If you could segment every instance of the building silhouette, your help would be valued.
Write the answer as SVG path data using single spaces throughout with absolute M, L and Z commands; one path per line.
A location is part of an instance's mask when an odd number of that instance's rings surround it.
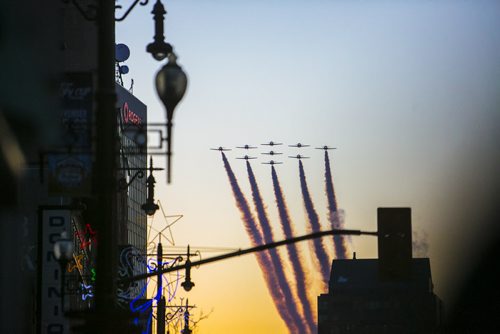
M 1 47 L 6 50 L 7 64 L 0 96 L 0 123 L 7 124 L 10 131 L 18 140 L 21 153 L 25 161 L 18 175 L 14 175 L 0 154 L 0 178 L 3 189 L 0 204 L 0 258 L 5 268 L 0 276 L 1 305 L 0 320 L 0 333 L 70 333 L 75 321 L 68 318 L 61 309 L 61 299 L 64 295 L 65 311 L 86 311 L 93 307 L 93 286 L 95 282 L 96 249 L 99 242 L 99 232 L 95 225 L 96 205 L 93 190 L 100 185 L 93 184 L 95 144 L 95 107 L 97 60 L 97 28 L 95 22 L 87 21 L 74 5 L 61 2 L 42 2 L 30 0 L 23 2 L 4 2 L 0 4 L 0 16 L 3 23 Z M 141 146 L 136 135 L 138 127 L 145 131 L 147 107 L 127 90 L 117 84 L 117 116 L 125 121 L 125 129 L 115 129 L 120 150 L 115 157 L 121 160 L 115 177 L 127 180 L 140 168 L 147 169 L 146 151 L 137 153 Z M 146 214 L 139 208 L 146 200 L 146 177 L 136 180 L 116 193 L 117 247 L 133 246 L 144 254 L 146 250 Z M 66 268 L 61 268 L 54 255 L 53 248 L 63 229 L 73 241 L 73 258 Z M 64 294 L 61 287 L 63 272 L 65 276 Z M 140 290 L 143 283 L 138 283 L 134 291 Z M 139 271 L 146 272 L 145 263 Z M 135 151 L 128 155 L 127 149 Z M 127 115 L 123 113 L 127 104 Z
M 379 259 L 355 259 L 333 260 L 328 292 L 318 297 L 318 334 L 365 333 L 438 333 L 443 322 L 443 303 L 434 293 L 429 258 L 411 258 L 411 210 L 407 208 L 378 208 Z

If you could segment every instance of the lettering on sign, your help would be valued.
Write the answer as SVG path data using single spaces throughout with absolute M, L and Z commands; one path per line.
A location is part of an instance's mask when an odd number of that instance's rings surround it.
M 62 272 L 59 264 L 55 258 L 53 250 L 55 242 L 59 240 L 61 232 L 70 230 L 70 212 L 66 210 L 46 210 L 43 215 L 43 232 L 42 253 L 43 255 L 41 285 L 42 283 L 41 296 L 41 305 L 43 305 L 41 313 L 41 333 L 45 334 L 58 333 L 69 333 L 69 328 L 67 320 L 63 315 L 61 308 L 61 299 L 62 295 L 61 286 Z
M 75 84 L 72 82 L 63 82 L 61 85 L 61 94 L 64 98 L 72 100 L 82 100 L 86 98 L 92 92 L 92 88 L 90 87 L 75 87 Z
M 142 120 L 141 117 L 131 110 L 127 102 L 123 103 L 122 112 L 123 121 L 126 125 L 131 123 L 137 125 L 138 125 L 142 124 Z

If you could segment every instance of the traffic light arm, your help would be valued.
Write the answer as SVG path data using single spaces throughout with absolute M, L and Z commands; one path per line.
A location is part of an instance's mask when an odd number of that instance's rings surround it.
M 334 229 L 332 230 L 316 232 L 302 236 L 290 238 L 275 242 L 257 246 L 220 255 L 189 263 L 190 267 L 195 267 L 210 263 L 235 257 L 266 250 L 289 244 L 307 240 L 319 238 L 331 235 L 365 235 L 378 236 L 378 232 L 369 232 L 357 230 L 348 230 Z M 159 274 L 163 274 L 185 269 L 188 265 L 186 264 L 176 266 L 162 269 L 160 272 L 155 271 L 155 272 L 143 274 L 132 277 L 121 279 L 120 281 L 125 283 L 126 282 L 136 281 L 148 278 Z

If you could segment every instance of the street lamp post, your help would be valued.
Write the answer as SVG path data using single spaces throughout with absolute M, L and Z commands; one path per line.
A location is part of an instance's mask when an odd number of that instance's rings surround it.
M 154 42 L 147 45 L 146 50 L 147 52 L 151 53 L 154 58 L 159 61 L 165 59 L 172 50 L 172 46 L 168 43 L 165 42 L 164 29 L 164 14 L 166 14 L 166 10 L 160 0 L 157 0 L 153 8 L 152 12 L 155 23 L 155 29 Z
M 185 264 L 186 270 L 185 280 L 181 285 L 185 290 L 189 292 L 195 285 L 192 281 L 191 278 L 191 267 L 192 263 L 190 259 L 190 247 L 188 244 L 187 251 L 187 259 Z
M 157 205 L 154 201 L 154 184 L 156 183 L 155 179 L 153 175 L 153 161 L 151 156 L 150 161 L 150 167 L 149 169 L 150 173 L 148 177 L 146 182 L 147 184 L 147 189 L 148 193 L 146 201 L 141 207 L 146 214 L 150 216 L 154 215 L 155 213 L 159 208 L 158 203 Z
M 184 327 L 182 331 L 181 330 L 182 334 L 191 334 L 192 332 L 190 328 L 189 327 L 190 316 L 189 307 L 189 301 L 190 300 L 186 299 L 186 308 L 184 314 Z
M 157 270 L 158 274 L 157 279 L 157 298 L 156 296 L 157 302 L 157 334 L 165 334 L 165 300 L 162 295 L 162 278 L 161 269 L 163 269 L 163 251 L 161 242 L 159 242 L 157 246 Z
M 168 63 L 162 67 L 156 76 L 156 85 L 157 93 L 164 105 L 166 111 L 167 127 L 167 182 L 170 183 L 171 179 L 171 162 L 172 124 L 173 114 L 176 106 L 184 96 L 187 86 L 187 76 L 180 66 L 176 63 L 177 57 L 172 51 L 168 56 Z

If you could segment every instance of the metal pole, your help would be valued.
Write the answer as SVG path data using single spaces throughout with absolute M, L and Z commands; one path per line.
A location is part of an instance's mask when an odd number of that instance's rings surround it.
M 197 267 L 206 264 L 222 260 L 270 249 L 289 244 L 298 242 L 322 237 L 332 235 L 365 235 L 378 236 L 378 232 L 371 232 L 356 230 L 343 230 L 335 229 L 332 230 L 316 232 L 298 237 L 295 237 L 267 244 L 257 246 L 245 249 L 241 249 L 230 253 L 220 255 L 186 264 L 173 267 L 169 267 L 161 270 L 161 274 L 181 270 L 187 267 Z M 146 274 L 142 274 L 129 278 L 122 279 L 123 282 L 128 282 L 141 280 L 159 274 L 157 273 L 148 273 Z
M 163 267 L 162 261 L 163 255 L 161 242 L 159 242 L 157 248 L 157 271 L 158 275 L 157 278 L 157 297 L 156 295 L 157 303 L 157 312 L 156 316 L 157 324 L 157 334 L 165 334 L 165 301 L 162 295 L 162 277 L 161 270 Z
M 95 149 L 96 153 L 94 169 L 94 181 L 93 188 L 96 202 L 96 211 L 92 216 L 95 220 L 98 232 L 97 257 L 97 273 L 95 298 L 96 306 L 96 317 L 97 323 L 93 330 L 99 333 L 108 333 L 112 332 L 116 293 L 116 284 L 115 279 L 117 264 L 116 221 L 116 177 L 115 173 L 117 164 L 116 160 L 117 132 L 116 96 L 114 76 L 115 64 L 115 1 L 99 0 L 97 20 L 98 34 L 98 69 L 96 98 L 97 106 L 95 116 L 96 136 Z

